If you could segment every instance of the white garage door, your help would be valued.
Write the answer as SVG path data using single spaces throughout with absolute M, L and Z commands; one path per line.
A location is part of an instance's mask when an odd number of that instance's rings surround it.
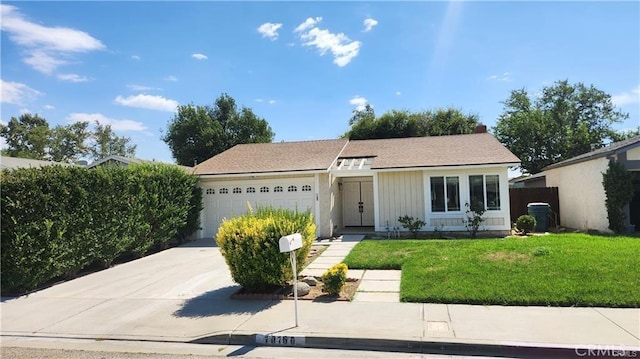
M 228 219 L 244 214 L 248 211 L 248 203 L 254 209 L 259 206 L 265 206 L 270 205 L 274 207 L 302 211 L 310 210 L 314 214 L 314 200 L 315 194 L 313 178 L 305 179 L 261 180 L 203 183 L 203 199 L 204 207 L 202 219 L 203 237 L 214 237 L 224 218 Z

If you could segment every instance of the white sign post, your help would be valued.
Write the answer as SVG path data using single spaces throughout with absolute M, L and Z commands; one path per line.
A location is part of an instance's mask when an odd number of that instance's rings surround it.
M 298 308 L 297 285 L 297 280 L 296 259 L 295 250 L 302 247 L 302 237 L 300 233 L 296 233 L 294 234 L 288 235 L 280 238 L 279 243 L 279 248 L 281 253 L 289 252 L 290 256 L 290 261 L 292 266 L 293 276 L 293 285 L 295 312 L 295 327 L 298 327 Z

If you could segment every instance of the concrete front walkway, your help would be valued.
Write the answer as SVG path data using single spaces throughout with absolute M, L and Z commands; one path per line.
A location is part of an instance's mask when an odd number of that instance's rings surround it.
M 401 270 L 366 270 L 363 276 L 360 284 L 352 301 L 365 302 L 400 302 L 400 294 Z
M 115 340 L 246 345 L 258 345 L 256 335 L 273 334 L 299 337 L 296 345 L 319 348 L 366 349 L 420 353 L 533 357 L 578 355 L 591 348 L 640 351 L 640 310 L 636 308 L 582 308 L 514 307 L 408 303 L 328 302 L 303 301 L 299 302 L 299 326 L 294 326 L 294 302 L 289 300 L 232 300 L 229 296 L 240 288 L 232 280 L 218 248 L 210 240 L 194 242 L 70 281 L 18 298 L 3 298 L 0 304 L 1 326 L 0 339 L 2 347 L 23 344 L 34 338 L 73 338 L 106 341 Z
M 342 262 L 349 253 L 360 241 L 364 239 L 364 235 L 344 235 L 332 240 L 323 240 L 319 241 L 319 244 L 328 246 L 328 248 L 302 271 L 300 275 L 305 276 L 321 277 L 328 269 L 334 265 Z M 348 269 L 348 278 L 355 279 L 361 279 L 364 271 L 360 270 L 354 270 Z
M 362 280 L 352 301 L 369 302 L 399 302 L 401 271 L 397 270 L 367 270 L 349 269 L 347 275 L 348 279 Z M 336 264 L 341 263 L 357 243 L 364 239 L 364 235 L 343 235 L 336 240 L 328 241 L 330 240 L 319 241 L 323 245 L 328 245 L 328 248 L 301 272 L 301 276 L 308 276 L 319 277 L 331 267 Z

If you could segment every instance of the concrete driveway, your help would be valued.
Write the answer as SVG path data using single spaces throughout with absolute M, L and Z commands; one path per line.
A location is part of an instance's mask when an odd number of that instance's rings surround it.
M 239 288 L 232 280 L 224 259 L 212 239 L 202 239 L 146 257 L 78 278 L 23 297 L 12 299 L 4 298 L 1 305 L 2 335 L 58 336 L 62 337 L 138 339 L 185 342 L 205 335 L 213 335 L 236 328 L 253 315 L 270 305 L 270 301 L 230 301 L 229 296 Z

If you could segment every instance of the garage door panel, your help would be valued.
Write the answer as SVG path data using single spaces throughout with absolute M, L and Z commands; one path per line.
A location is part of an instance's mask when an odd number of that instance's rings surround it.
M 247 213 L 249 203 L 254 210 L 258 207 L 270 206 L 292 210 L 304 211 L 309 210 L 314 213 L 315 193 L 313 189 L 313 180 L 298 180 L 285 179 L 281 180 L 260 180 L 239 182 L 224 182 L 214 183 L 206 186 L 212 193 L 204 195 L 203 235 L 208 237 L 215 236 L 223 218 L 229 219 Z M 275 187 L 280 187 L 285 191 L 279 192 L 274 192 Z M 288 192 L 289 188 L 295 186 L 297 191 Z M 301 191 L 304 186 L 312 191 Z M 251 186 L 255 191 L 247 191 Z M 265 187 L 269 192 L 263 191 Z

